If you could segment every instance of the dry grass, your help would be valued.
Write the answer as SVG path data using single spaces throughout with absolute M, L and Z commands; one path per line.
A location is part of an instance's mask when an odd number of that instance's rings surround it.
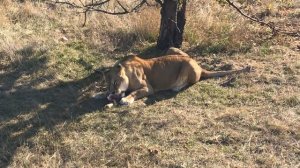
M 187 42 L 189 42 L 192 47 L 196 47 L 198 50 L 202 50 L 202 54 L 211 53 L 216 53 L 225 52 L 229 53 L 236 52 L 245 52 L 249 50 L 254 42 L 253 40 L 255 36 L 254 30 L 252 29 L 250 24 L 247 24 L 247 21 L 242 18 L 238 15 L 230 10 L 227 6 L 221 6 L 215 1 L 207 3 L 201 3 L 201 1 L 193 1 L 189 4 L 190 8 L 189 9 L 193 11 L 188 17 L 186 29 L 187 29 L 186 34 L 185 34 Z M 241 26 L 241 24 L 244 25 L 246 26 Z
M 110 65 L 129 52 L 140 52 L 144 54 L 159 53 L 152 46 L 156 39 L 159 26 L 159 9 L 149 8 L 141 13 L 123 16 L 113 16 L 91 13 L 86 27 L 81 27 L 83 16 L 66 7 L 49 5 L 39 1 L 27 1 L 23 3 L 7 0 L 2 0 L 0 4 L 0 167 L 225 167 L 299 167 L 300 159 L 300 84 L 299 39 L 281 36 L 267 40 L 261 40 L 267 35 L 266 30 L 239 17 L 233 10 L 220 6 L 214 2 L 194 1 L 189 2 L 184 49 L 207 69 L 215 70 L 237 68 L 249 64 L 255 68 L 254 72 L 238 76 L 226 88 L 220 85 L 229 78 L 213 79 L 202 81 L 177 94 L 170 92 L 163 92 L 138 101 L 130 107 L 116 107 L 104 110 L 105 100 L 97 100 L 92 97 L 96 92 L 105 90 L 101 74 L 93 73 L 96 68 Z M 272 1 L 273 6 L 261 5 L 247 11 L 264 11 L 269 7 L 270 14 L 265 18 L 277 22 L 286 28 L 297 29 L 299 10 L 294 6 L 299 5 L 290 0 L 288 6 Z M 259 1 L 265 4 L 269 1 Z M 285 25 L 286 21 L 293 23 Z

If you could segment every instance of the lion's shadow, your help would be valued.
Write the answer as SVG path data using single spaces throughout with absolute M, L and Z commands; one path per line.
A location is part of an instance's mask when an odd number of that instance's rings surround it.
M 176 96 L 178 93 L 179 92 L 169 91 L 161 91 L 152 95 L 149 95 L 144 102 L 147 105 L 153 105 L 158 102 L 170 99 L 176 97 Z
M 183 88 L 179 91 L 166 90 L 157 92 L 157 93 L 152 94 L 154 95 L 149 95 L 144 102 L 147 105 L 153 105 L 158 102 L 174 98 L 181 92 L 183 92 L 189 88 L 191 86 L 187 86 Z

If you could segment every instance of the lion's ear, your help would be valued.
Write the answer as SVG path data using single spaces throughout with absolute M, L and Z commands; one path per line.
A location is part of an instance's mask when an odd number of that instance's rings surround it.
M 99 68 L 95 70 L 95 72 L 100 73 L 101 73 L 104 79 L 107 80 L 109 79 L 110 75 L 109 75 L 112 68 L 110 67 L 101 67 L 103 68 Z
M 106 73 L 110 71 L 111 69 L 111 67 L 101 67 L 103 68 L 99 68 L 95 70 L 95 72 L 104 73 Z
M 117 67 L 121 69 L 121 68 L 125 68 L 124 67 L 120 62 L 118 65 L 117 63 Z

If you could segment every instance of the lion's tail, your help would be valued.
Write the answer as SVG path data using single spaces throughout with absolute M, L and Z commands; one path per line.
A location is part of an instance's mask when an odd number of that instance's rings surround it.
M 250 72 L 251 68 L 250 66 L 246 66 L 248 67 L 238 70 L 222 71 L 207 71 L 209 70 L 202 69 L 201 78 L 202 79 L 212 78 L 217 77 L 222 77 L 227 75 L 236 74 L 247 72 Z

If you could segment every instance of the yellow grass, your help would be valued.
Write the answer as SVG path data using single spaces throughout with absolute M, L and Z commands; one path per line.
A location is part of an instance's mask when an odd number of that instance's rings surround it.
M 140 12 L 122 16 L 113 16 L 89 12 L 86 26 L 82 27 L 83 17 L 80 13 L 65 6 L 51 5 L 42 1 L 26 1 L 22 3 L 18 1 L 2 0 L 0 4 L 0 167 L 221 167 L 299 167 L 300 149 L 300 84 L 299 39 L 285 36 L 278 36 L 272 39 L 266 39 L 270 31 L 240 17 L 234 10 L 213 1 L 196 0 L 188 2 L 187 19 L 183 49 L 199 62 L 204 67 L 209 70 L 236 69 L 248 64 L 254 67 L 254 72 L 238 76 L 226 87 L 220 85 L 231 78 L 211 79 L 202 81 L 177 94 L 170 92 L 164 92 L 139 100 L 129 107 L 118 106 L 110 109 L 104 109 L 107 100 L 93 98 L 95 94 L 106 90 L 103 76 L 93 70 L 112 65 L 115 61 L 132 52 L 139 53 L 145 57 L 160 53 L 154 47 L 159 28 L 159 9 L 154 7 L 148 8 Z M 299 24 L 299 4 L 293 1 L 272 2 L 265 0 L 246 8 L 251 12 L 269 10 L 271 14 L 265 19 L 274 21 L 280 26 L 295 30 Z M 293 24 L 283 25 L 290 20 Z

